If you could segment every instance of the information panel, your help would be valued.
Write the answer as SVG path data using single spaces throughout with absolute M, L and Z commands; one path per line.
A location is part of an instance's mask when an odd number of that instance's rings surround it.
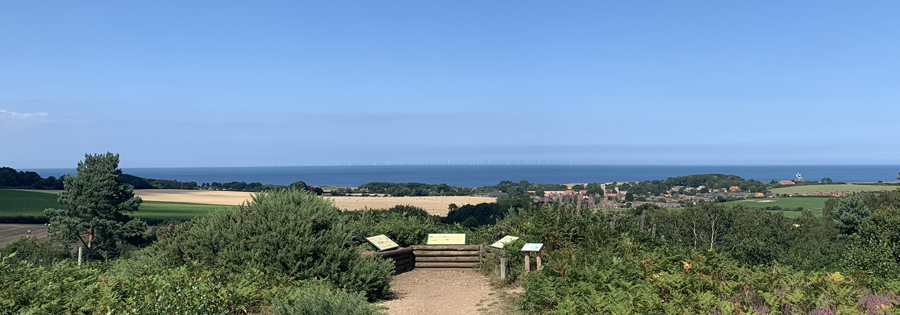
M 490 247 L 499 248 L 497 249 L 502 249 L 506 246 L 505 245 L 509 243 L 519 239 L 519 237 L 508 235 L 498 241 L 490 245 Z
M 382 235 L 368 237 L 365 239 L 378 249 L 382 251 L 392 249 L 399 247 L 399 245 L 386 236 L 382 234 Z
M 465 245 L 466 234 L 429 234 L 428 236 L 427 245 Z
M 535 252 L 540 251 L 543 245 L 542 243 L 526 243 L 521 250 L 522 251 L 531 252 Z

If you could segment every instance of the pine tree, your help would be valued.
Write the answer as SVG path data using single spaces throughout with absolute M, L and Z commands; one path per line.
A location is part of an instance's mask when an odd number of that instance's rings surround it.
M 138 219 L 130 218 L 128 214 L 137 211 L 142 201 L 140 197 L 134 197 L 132 186 L 120 182 L 118 178 L 122 171 L 118 169 L 119 155 L 107 152 L 106 154 L 85 155 L 85 160 L 78 163 L 76 176 L 67 175 L 64 180 L 64 189 L 59 195 L 58 201 L 66 209 L 46 209 L 45 214 L 50 220 L 49 232 L 53 240 L 66 244 L 79 241 L 90 253 L 97 251 L 105 252 L 114 249 L 118 243 L 127 237 L 139 234 L 146 229 L 146 223 Z

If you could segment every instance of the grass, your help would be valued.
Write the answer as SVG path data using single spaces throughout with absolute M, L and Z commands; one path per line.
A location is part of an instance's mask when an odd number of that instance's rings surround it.
M 751 207 L 765 208 L 767 207 L 778 206 L 782 208 L 794 208 L 801 207 L 805 210 L 811 210 L 815 213 L 820 213 L 824 207 L 827 197 L 786 197 L 782 198 L 749 199 L 726 202 L 725 204 L 735 204 L 740 203 L 746 206 Z M 786 217 L 799 217 L 802 212 L 792 211 L 785 211 L 783 212 Z
M 43 217 L 45 208 L 63 208 L 58 202 L 56 194 L 10 190 L 0 190 L 0 216 L 26 216 Z M 144 219 L 167 219 L 188 220 L 200 216 L 205 216 L 215 211 L 230 208 L 231 206 L 200 204 L 165 202 L 144 201 L 137 212 L 133 216 Z
M 779 194 L 810 194 L 816 192 L 824 192 L 847 191 L 855 192 L 868 191 L 874 191 L 895 190 L 899 187 L 895 185 L 887 185 L 883 186 L 873 185 L 845 184 L 822 184 L 820 185 L 809 185 L 785 187 L 771 189 L 771 192 Z

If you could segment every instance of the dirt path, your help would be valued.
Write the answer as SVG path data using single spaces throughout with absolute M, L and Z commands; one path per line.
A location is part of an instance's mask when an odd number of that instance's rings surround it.
M 391 285 L 395 295 L 395 299 L 381 303 L 388 315 L 408 315 L 425 314 L 429 315 L 448 314 L 503 314 L 503 304 L 495 291 L 491 289 L 488 279 L 474 270 L 447 271 L 443 270 L 428 270 L 419 269 L 394 276 Z

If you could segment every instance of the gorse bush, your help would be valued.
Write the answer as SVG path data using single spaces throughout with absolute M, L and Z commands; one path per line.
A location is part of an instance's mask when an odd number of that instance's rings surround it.
M 361 244 L 365 243 L 365 237 L 383 234 L 395 241 L 399 246 L 404 246 L 424 244 L 429 233 L 438 233 L 443 228 L 437 217 L 431 216 L 420 208 L 408 206 L 397 206 L 386 210 L 346 211 L 342 214 L 349 232 L 355 237 L 357 242 Z
M 347 228 L 341 220 L 340 211 L 327 200 L 302 190 L 282 190 L 256 194 L 250 203 L 242 205 L 238 209 L 218 212 L 213 215 L 170 227 L 157 232 L 158 243 L 146 250 L 159 252 L 154 258 L 162 259 L 165 265 L 178 266 L 194 262 L 207 266 L 238 272 L 248 268 L 256 269 L 268 274 L 288 277 L 299 280 L 308 279 L 327 279 L 338 288 L 352 292 L 361 292 L 370 299 L 386 297 L 393 266 L 391 262 L 373 257 L 362 257 Z

